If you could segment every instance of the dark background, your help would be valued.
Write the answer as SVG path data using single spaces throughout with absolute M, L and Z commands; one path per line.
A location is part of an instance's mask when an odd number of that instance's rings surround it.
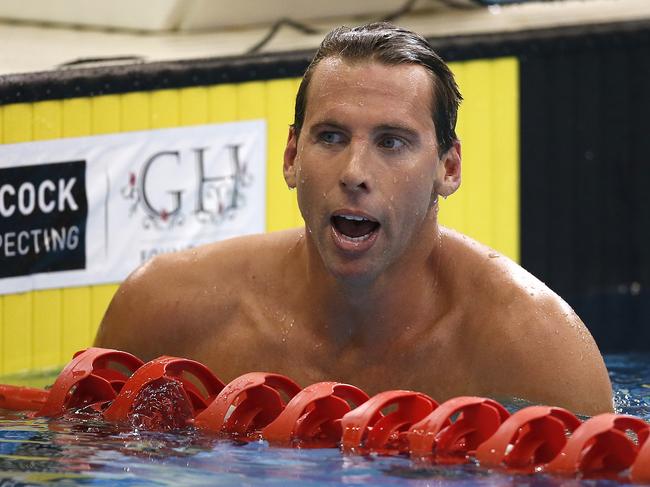
M 566 43 L 556 48 L 521 56 L 521 252 L 523 266 L 543 280 L 570 303 L 589 327 L 603 351 L 650 350 L 650 191 L 650 122 L 650 51 L 647 33 L 634 38 L 624 38 L 614 34 L 594 44 Z

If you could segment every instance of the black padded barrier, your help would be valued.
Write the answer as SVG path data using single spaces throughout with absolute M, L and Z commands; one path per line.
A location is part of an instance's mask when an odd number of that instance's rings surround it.
M 138 63 L 88 68 L 65 68 L 33 73 L 0 76 L 0 106 L 5 104 L 124 93 L 138 91 L 263 80 L 301 76 L 315 50 L 305 50 L 252 55 L 146 63 Z M 634 22 L 533 30 L 524 32 L 485 34 L 440 38 L 432 37 L 428 39 L 445 60 L 452 61 L 509 56 L 519 56 L 563 49 L 569 46 L 594 46 L 603 43 L 633 43 L 642 38 L 648 39 L 650 35 L 650 20 Z
M 520 57 L 521 163 L 521 238 L 522 264 L 567 300 L 587 324 L 603 352 L 650 350 L 650 169 L 650 39 L 647 29 L 632 36 L 615 36 L 608 42 L 600 42 L 594 45 L 568 44 L 559 49 L 543 50 Z

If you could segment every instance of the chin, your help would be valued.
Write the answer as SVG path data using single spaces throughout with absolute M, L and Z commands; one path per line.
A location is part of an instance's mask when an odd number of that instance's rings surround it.
M 378 270 L 370 268 L 366 265 L 350 265 L 350 263 L 340 265 L 328 265 L 326 262 L 326 267 L 331 275 L 335 279 L 340 283 L 346 286 L 366 286 L 374 282 L 380 274 Z

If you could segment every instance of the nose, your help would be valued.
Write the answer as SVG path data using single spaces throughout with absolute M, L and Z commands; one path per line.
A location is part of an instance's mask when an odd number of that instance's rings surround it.
M 345 159 L 343 167 L 340 174 L 340 184 L 345 190 L 355 192 L 369 190 L 368 157 L 369 157 L 367 143 L 360 142 L 355 144 L 351 143 L 348 147 L 343 156 Z

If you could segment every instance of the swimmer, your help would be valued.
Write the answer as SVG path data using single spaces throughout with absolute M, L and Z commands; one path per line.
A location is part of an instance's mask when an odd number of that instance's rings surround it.
M 324 379 L 351 383 L 371 394 L 390 389 L 410 389 L 426 393 L 438 401 L 461 395 L 480 395 L 499 399 L 515 397 L 591 415 L 612 410 L 612 390 L 604 363 L 592 336 L 572 309 L 556 294 L 510 259 L 459 233 L 438 224 L 438 200 L 456 192 L 461 182 L 461 145 L 455 133 L 456 114 L 461 97 L 450 70 L 420 35 L 383 23 L 333 30 L 324 40 L 303 79 L 296 101 L 295 120 L 289 131 L 282 170 L 288 187 L 295 189 L 305 228 L 233 239 L 156 257 L 133 273 L 119 288 L 100 326 L 94 346 L 124 349 L 147 361 L 163 354 L 192 358 L 206 364 L 225 382 L 252 370 L 285 374 L 304 386 Z

